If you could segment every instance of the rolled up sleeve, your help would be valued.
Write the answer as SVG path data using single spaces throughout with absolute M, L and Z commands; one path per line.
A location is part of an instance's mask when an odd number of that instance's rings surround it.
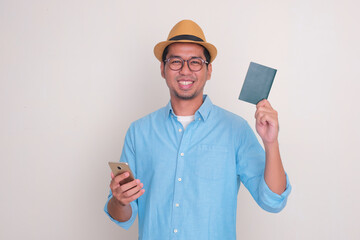
M 111 220 L 119 226 L 127 230 L 129 229 L 134 222 L 136 218 L 138 210 L 137 202 L 136 200 L 131 202 L 130 201 L 130 205 L 132 209 L 132 214 L 129 220 L 125 222 L 122 222 L 118 221 L 111 216 L 108 211 L 108 203 L 112 196 L 112 194 L 110 193 L 107 201 L 104 208 L 105 213 L 106 213 Z
M 286 188 L 284 192 L 280 195 L 271 191 L 271 190 L 266 183 L 264 176 L 260 182 L 259 186 L 259 190 L 258 203 L 260 207 L 269 212 L 275 213 L 279 212 L 286 206 L 287 200 L 292 188 L 289 181 L 288 175 L 286 173 Z

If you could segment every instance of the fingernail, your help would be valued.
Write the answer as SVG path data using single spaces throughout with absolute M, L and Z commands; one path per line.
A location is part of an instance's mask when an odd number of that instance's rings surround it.
M 141 182 L 140 181 L 139 179 L 136 179 L 136 182 L 137 184 Z

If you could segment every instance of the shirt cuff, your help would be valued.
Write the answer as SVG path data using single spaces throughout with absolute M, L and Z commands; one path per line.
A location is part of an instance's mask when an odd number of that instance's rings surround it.
M 106 214 L 107 214 L 111 221 L 112 221 L 118 225 L 126 230 L 128 230 L 134 222 L 136 218 L 137 212 L 138 211 L 137 204 L 134 202 L 136 201 L 130 202 L 130 205 L 132 209 L 132 214 L 129 220 L 125 222 L 121 222 L 116 220 L 117 219 L 112 218 L 108 211 L 108 203 L 112 196 L 112 194 L 110 194 L 108 199 L 105 205 L 104 210 Z
M 262 180 L 260 181 L 259 192 L 260 207 L 269 212 L 271 212 L 275 213 L 279 212 L 286 206 L 287 200 L 292 188 L 289 181 L 288 176 L 285 172 L 286 178 L 286 188 L 284 192 L 280 195 L 273 192 L 268 186 L 263 176 Z

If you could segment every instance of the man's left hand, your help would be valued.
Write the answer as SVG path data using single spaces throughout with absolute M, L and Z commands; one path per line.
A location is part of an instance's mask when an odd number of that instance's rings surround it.
M 264 100 L 260 101 L 256 106 L 257 109 L 255 114 L 256 122 L 256 129 L 261 138 L 262 138 L 264 145 L 269 144 L 271 144 L 277 142 L 278 136 L 279 127 L 278 118 L 278 112 L 273 109 L 268 100 L 264 99 Z

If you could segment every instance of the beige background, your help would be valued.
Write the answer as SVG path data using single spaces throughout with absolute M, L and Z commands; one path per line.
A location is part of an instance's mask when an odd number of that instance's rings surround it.
M 245 188 L 239 190 L 237 228 L 238 239 L 359 239 L 360 233 L 358 222 L 360 196 L 359 191 L 359 153 L 360 117 L 358 103 L 360 88 L 360 30 L 359 1 L 330 1 L 311 0 L 281 1 L 207 1 L 63 1 L 10 1 L 0 0 L 0 178 L 0 239 L 137 239 L 137 223 L 128 232 L 116 226 L 102 212 L 109 189 L 110 172 L 106 162 L 119 160 L 125 132 L 131 122 L 165 105 L 169 99 L 168 91 L 159 71 L 159 63 L 152 54 L 154 44 L 165 39 L 173 24 L 183 19 L 193 19 L 201 25 L 209 41 L 217 47 L 219 54 L 213 65 L 213 75 L 205 90 L 215 104 L 243 116 L 254 126 L 254 106 L 237 100 L 249 62 L 253 61 L 279 69 L 269 99 L 279 113 L 281 154 L 293 187 L 287 206 L 280 214 L 271 214 L 259 209 Z

